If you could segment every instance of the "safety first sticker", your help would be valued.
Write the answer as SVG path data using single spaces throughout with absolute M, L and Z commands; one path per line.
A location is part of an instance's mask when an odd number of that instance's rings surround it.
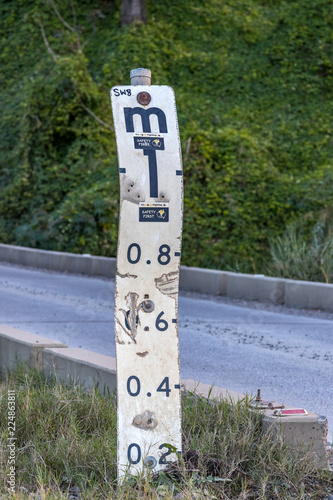
M 143 203 L 139 203 L 139 222 L 169 222 L 169 208 L 168 204 L 164 203 L 153 203 L 149 204 Z

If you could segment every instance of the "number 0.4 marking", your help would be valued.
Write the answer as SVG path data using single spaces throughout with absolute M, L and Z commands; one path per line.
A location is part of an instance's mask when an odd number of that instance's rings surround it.
M 141 385 L 140 380 L 137 376 L 131 375 L 127 380 L 127 390 L 128 394 L 132 397 L 137 397 L 140 393 L 141 389 Z M 156 390 L 156 392 L 166 393 L 164 394 L 168 398 L 171 391 L 170 386 L 169 377 L 164 377 L 164 378 Z M 174 384 L 176 389 L 180 389 L 182 387 L 178 384 Z M 151 396 L 151 392 L 148 392 L 147 395 Z
M 139 378 L 136 376 L 130 376 L 127 381 L 127 391 L 130 396 L 135 397 L 139 395 L 141 388 L 141 386 Z M 136 390 L 134 391 L 132 391 L 131 386 L 131 382 L 132 380 L 136 382 Z
M 169 397 L 169 394 L 171 391 L 169 384 L 169 377 L 165 377 L 157 389 L 157 392 L 165 392 L 166 397 Z

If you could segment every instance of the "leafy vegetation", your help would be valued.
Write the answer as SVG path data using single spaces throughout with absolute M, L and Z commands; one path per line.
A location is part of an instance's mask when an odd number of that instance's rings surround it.
M 143 474 L 138 477 L 128 477 L 120 487 L 116 483 L 116 406 L 114 394 L 100 394 L 96 388 L 86 391 L 76 385 L 67 386 L 54 380 L 47 381 L 41 373 L 21 365 L 0 379 L 0 457 L 2 465 L 0 472 L 0 498 L 32 499 L 124 499 L 169 500 L 175 498 L 187 500 L 256 498 L 275 500 L 290 498 L 301 499 L 307 498 L 320 499 L 332 492 L 333 484 L 332 473 L 315 467 L 310 455 L 293 458 L 279 437 L 272 441 L 272 436 L 261 431 L 261 413 L 250 409 L 248 397 L 237 403 L 207 399 L 192 393 L 185 393 L 182 399 L 183 455 L 179 462 L 160 473 Z M 9 449 L 8 418 L 8 389 L 15 393 L 16 452 L 16 493 L 10 496 L 7 481 Z
M 147 2 L 147 25 L 137 24 L 121 29 L 119 2 L 108 0 L 83 1 L 0 0 L 1 113 L 0 188 L 0 241 L 48 249 L 113 256 L 116 252 L 119 196 L 116 149 L 109 100 L 109 87 L 129 82 L 129 70 L 139 66 L 151 68 L 154 84 L 168 84 L 175 88 L 183 152 L 185 191 L 185 216 L 182 264 L 250 272 L 265 272 L 272 261 L 269 242 L 283 234 L 287 226 L 305 218 L 314 225 L 324 211 L 332 207 L 333 151 L 331 119 L 333 112 L 333 6 L 331 0 L 206 0 Z

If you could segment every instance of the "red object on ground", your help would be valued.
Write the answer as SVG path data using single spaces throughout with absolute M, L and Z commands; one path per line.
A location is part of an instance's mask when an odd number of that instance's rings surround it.
M 306 415 L 307 413 L 308 412 L 304 409 L 282 409 L 284 410 L 280 410 L 278 413 L 279 416 L 299 415 Z

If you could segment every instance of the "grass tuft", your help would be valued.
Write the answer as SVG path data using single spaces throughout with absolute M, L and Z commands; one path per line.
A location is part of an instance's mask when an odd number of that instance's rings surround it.
M 333 283 L 333 234 L 332 211 L 325 211 L 309 231 L 307 220 L 302 219 L 288 226 L 283 235 L 272 240 L 270 245 L 271 259 L 266 269 L 267 274 L 284 278 L 291 279 Z

